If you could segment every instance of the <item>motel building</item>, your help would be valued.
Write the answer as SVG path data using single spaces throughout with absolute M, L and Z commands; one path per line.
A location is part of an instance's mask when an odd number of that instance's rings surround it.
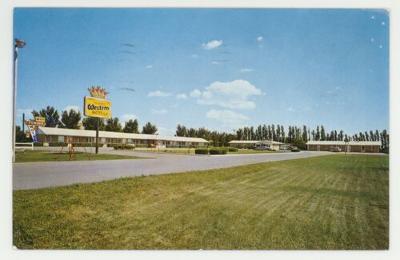
M 352 141 L 348 142 L 340 141 L 309 141 L 305 144 L 307 144 L 307 150 L 314 151 L 336 151 L 349 152 L 372 153 L 379 153 L 380 149 L 381 143 L 380 141 Z
M 282 150 L 285 144 L 280 142 L 268 140 L 234 140 L 229 142 L 229 146 L 239 148 L 244 148 L 251 149 L 258 148 L 272 150 L 279 151 L 277 150 Z
M 199 147 L 208 145 L 208 141 L 202 138 L 180 137 L 175 137 L 146 134 L 140 134 L 117 132 L 99 131 L 99 145 L 104 147 L 116 145 L 129 145 L 137 147 L 150 147 L 155 148 L 178 147 Z M 77 146 L 95 146 L 96 132 L 95 130 L 83 130 L 46 127 L 38 127 L 37 134 L 39 142 L 44 144 L 42 146 L 59 146 L 71 143 Z

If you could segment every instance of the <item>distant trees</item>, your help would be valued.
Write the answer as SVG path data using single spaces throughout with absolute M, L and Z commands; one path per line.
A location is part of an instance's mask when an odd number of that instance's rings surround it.
M 343 130 L 332 130 L 328 132 L 323 125 L 316 126 L 316 129 L 311 129 L 305 125 L 301 127 L 293 126 L 288 126 L 288 131 L 286 132 L 283 125 L 267 125 L 265 124 L 254 127 L 243 127 L 235 130 L 233 134 L 223 132 L 211 131 L 204 128 L 195 129 L 191 128 L 189 129 L 183 125 L 178 124 L 176 130 L 176 136 L 197 137 L 203 138 L 211 142 L 211 145 L 220 146 L 227 146 L 230 140 L 272 140 L 295 145 L 302 149 L 306 148 L 306 143 L 311 140 L 316 141 L 320 140 L 323 141 L 382 141 L 381 150 L 385 152 L 389 151 L 389 135 L 386 130 L 379 132 L 378 130 L 372 131 L 361 132 L 352 136 L 345 134 Z
M 139 133 L 138 126 L 139 128 L 137 119 L 134 120 L 130 119 L 129 121 L 125 123 L 125 125 L 123 129 L 123 132 L 128 133 Z
M 157 133 L 158 130 L 157 127 L 149 122 L 148 122 L 143 126 L 142 131 L 142 133 L 145 134 L 153 134 Z
M 82 123 L 84 127 L 85 130 L 96 130 L 97 118 L 89 117 L 85 117 L 82 121 Z M 105 130 L 105 126 L 104 121 L 103 119 L 99 119 L 99 129 L 100 131 L 104 131 Z
M 120 132 L 122 131 L 122 127 L 120 123 L 118 118 L 116 117 L 112 118 L 110 118 L 106 120 L 105 131 Z
M 81 114 L 80 112 L 73 109 L 68 110 L 70 111 L 63 111 L 61 118 L 61 122 L 59 125 L 60 128 L 79 129 L 79 123 L 81 119 Z
M 46 123 L 45 126 L 48 127 L 54 127 L 58 126 L 59 122 L 59 116 L 58 112 L 55 108 L 51 106 L 46 106 L 48 107 L 44 108 L 39 111 L 34 110 L 32 111 L 32 115 L 35 117 L 43 117 L 46 119 Z
M 187 136 L 187 130 L 185 126 L 179 124 L 177 125 L 176 134 L 174 135 L 179 136 Z

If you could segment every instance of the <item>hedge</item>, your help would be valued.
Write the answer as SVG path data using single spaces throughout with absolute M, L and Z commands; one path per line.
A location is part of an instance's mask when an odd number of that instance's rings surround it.
M 213 155 L 223 154 L 227 154 L 227 149 L 225 148 L 211 148 L 209 151 L 210 154 Z
M 196 149 L 195 150 L 195 154 L 208 154 L 209 152 L 210 151 L 206 148 L 198 148 Z
M 113 148 L 116 150 L 131 150 L 135 149 L 135 147 L 131 145 L 113 145 Z

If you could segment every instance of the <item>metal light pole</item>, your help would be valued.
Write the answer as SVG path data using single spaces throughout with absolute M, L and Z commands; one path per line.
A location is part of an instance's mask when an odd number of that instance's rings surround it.
M 16 115 L 16 105 L 17 85 L 18 64 L 18 52 L 19 48 L 23 48 L 26 44 L 23 40 L 18 39 L 14 39 L 14 48 L 13 69 L 13 96 L 14 94 L 13 101 L 13 128 L 12 132 L 13 142 L 12 146 L 13 150 L 13 162 L 15 162 L 15 151 L 16 135 L 15 131 L 16 127 L 15 125 Z

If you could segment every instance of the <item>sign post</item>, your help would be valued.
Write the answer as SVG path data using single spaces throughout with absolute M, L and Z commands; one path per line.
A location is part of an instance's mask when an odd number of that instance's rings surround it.
M 96 138 L 95 142 L 96 144 L 95 153 L 98 154 L 98 148 L 99 128 L 100 118 L 111 118 L 112 115 L 111 110 L 111 102 L 105 99 L 108 93 L 105 89 L 98 86 L 93 86 L 88 89 L 90 96 L 84 96 L 84 115 L 90 117 L 96 118 Z
M 99 126 L 100 118 L 97 118 L 96 121 L 96 139 L 95 143 L 96 141 L 95 153 L 98 154 L 98 144 L 99 130 Z

